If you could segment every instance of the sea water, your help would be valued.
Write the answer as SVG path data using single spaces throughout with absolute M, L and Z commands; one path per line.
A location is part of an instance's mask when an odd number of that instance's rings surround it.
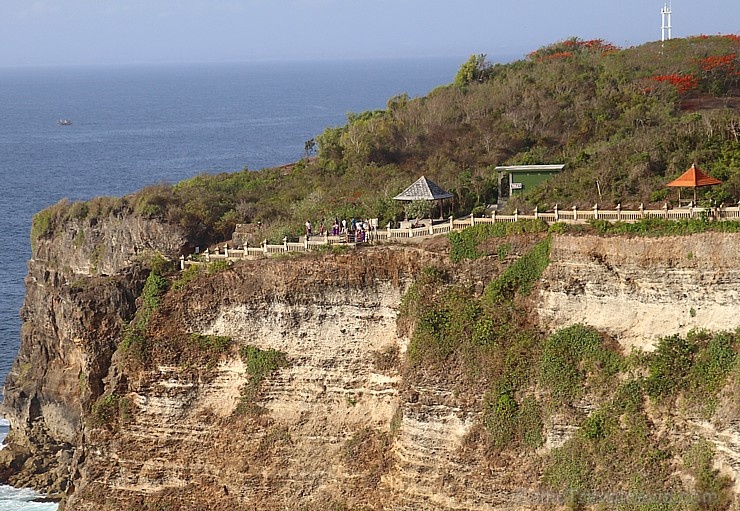
M 19 510 L 28 511 L 52 511 L 58 509 L 58 504 L 54 503 L 33 502 L 40 497 L 35 491 L 27 489 L 18 489 L 8 486 L 0 485 L 0 511 L 7 511 Z M 0 419 L 0 443 L 3 442 L 9 431 L 9 422 L 4 419 Z
M 29 231 L 34 213 L 63 199 L 86 200 L 99 195 L 122 196 L 150 184 L 179 181 L 203 172 L 229 172 L 248 168 L 254 170 L 294 162 L 302 157 L 305 143 L 329 127 L 344 125 L 348 113 L 384 108 L 389 98 L 404 93 L 412 97 L 424 95 L 437 86 L 449 84 L 466 57 L 437 59 L 152 66 L 0 69 L 0 247 L 4 253 L 0 265 L 0 378 L 4 381 L 18 350 L 21 323 L 19 313 L 25 291 L 23 280 L 30 255 Z M 56 504 L 30 502 L 35 493 L 0 486 L 0 510 L 56 510 Z M 57 125 L 59 119 L 71 119 L 71 126 Z M 7 422 L 0 426 L 0 437 L 7 433 Z

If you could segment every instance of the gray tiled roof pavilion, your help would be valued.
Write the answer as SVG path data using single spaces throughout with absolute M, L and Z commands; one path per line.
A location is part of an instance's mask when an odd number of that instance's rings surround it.
M 422 176 L 402 193 L 394 197 L 395 200 L 413 201 L 418 200 L 438 200 L 452 198 L 454 195 L 446 191 L 436 184 L 424 176 Z

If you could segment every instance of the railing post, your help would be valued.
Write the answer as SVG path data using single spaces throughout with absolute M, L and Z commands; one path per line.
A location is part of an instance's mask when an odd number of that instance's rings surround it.
M 475 225 L 475 221 L 474 216 L 471 212 L 470 221 L 470 225 L 473 226 Z
M 267 241 L 267 239 L 264 239 L 262 243 L 263 245 L 263 250 L 265 254 L 268 254 Z
M 431 235 L 433 235 L 434 234 L 433 229 L 433 223 L 432 225 L 431 220 L 430 218 L 429 233 Z
M 535 206 L 534 211 L 534 215 L 535 219 L 538 219 L 539 218 L 538 213 L 538 208 L 539 207 Z
M 578 207 L 574 205 L 572 209 L 573 209 L 573 220 L 576 221 L 578 220 L 577 208 Z
M 329 244 L 329 240 L 328 239 L 329 235 L 328 234 L 328 229 L 324 234 L 324 244 L 327 245 Z
M 664 213 L 664 218 L 667 219 L 668 219 L 668 206 L 667 202 L 665 202 L 663 207 Z
M 598 220 L 598 204 L 594 204 L 594 208 L 593 206 L 594 212 L 594 220 Z
M 621 221 L 621 203 L 618 203 L 616 207 L 617 213 L 617 220 L 620 221 Z
M 228 258 L 228 246 L 226 243 L 224 246 L 224 253 L 227 260 Z
M 287 252 L 288 252 L 288 245 L 287 236 L 283 238 L 284 251 Z
M 206 262 L 210 262 L 210 255 L 209 250 L 207 247 L 204 252 Z
M 308 251 L 309 242 L 309 238 L 307 235 L 306 238 L 304 240 L 304 250 L 307 251 Z
M 496 218 L 497 212 L 495 209 L 492 213 L 492 222 L 495 223 L 496 223 Z
M 450 215 L 449 218 L 450 227 L 450 231 L 454 230 L 454 219 L 453 215 Z
M 518 220 L 518 209 L 515 209 L 514 212 L 514 221 L 517 222 Z
M 184 255 L 181 255 L 180 258 L 180 267 L 181 271 L 184 271 L 185 269 L 185 259 Z
M 558 204 L 556 203 L 554 207 L 554 211 L 555 219 L 556 222 L 559 221 L 559 213 Z
M 644 211 L 644 207 L 643 203 L 641 203 L 639 209 L 641 217 L 642 218 L 644 218 L 645 214 Z

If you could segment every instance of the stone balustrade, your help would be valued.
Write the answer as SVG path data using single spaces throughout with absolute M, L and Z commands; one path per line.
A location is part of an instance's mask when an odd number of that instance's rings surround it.
M 535 208 L 533 214 L 520 214 L 516 209 L 512 215 L 501 215 L 494 211 L 490 217 L 476 217 L 470 216 L 457 219 L 451 217 L 447 220 L 437 220 L 420 227 L 376 229 L 368 232 L 364 242 L 371 243 L 384 242 L 388 243 L 399 242 L 446 234 L 452 231 L 460 230 L 474 225 L 537 219 L 550 223 L 586 224 L 593 220 L 601 220 L 632 223 L 648 218 L 679 220 L 708 217 L 717 221 L 740 221 L 740 203 L 738 207 L 718 208 L 686 208 L 670 209 L 667 205 L 660 209 L 654 210 L 646 209 L 641 205 L 638 210 L 622 210 L 620 204 L 613 210 L 602 210 L 596 204 L 592 209 L 578 210 L 575 206 L 569 209 L 559 209 L 557 204 L 552 212 L 540 212 Z M 217 252 L 205 251 L 194 260 L 191 255 L 187 258 L 181 256 L 181 269 L 185 269 L 188 265 L 199 264 L 221 260 L 231 261 L 269 257 L 276 254 L 284 254 L 292 252 L 305 252 L 318 248 L 337 244 L 353 247 L 359 244 L 350 233 L 336 236 L 326 234 L 308 238 L 298 242 L 290 242 L 286 237 L 281 244 L 269 244 L 265 239 L 258 248 L 248 246 L 238 249 L 225 246 Z

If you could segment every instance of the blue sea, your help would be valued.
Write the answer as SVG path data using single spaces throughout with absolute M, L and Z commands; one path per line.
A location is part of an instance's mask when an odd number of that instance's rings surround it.
M 198 174 L 237 171 L 246 167 L 253 170 L 294 162 L 302 157 L 305 143 L 328 127 L 344 125 L 348 113 L 384 108 L 389 98 L 405 93 L 412 97 L 425 95 L 435 87 L 451 83 L 459 66 L 467 59 L 380 60 L 331 62 L 283 62 L 242 64 L 0 69 L 0 246 L 5 254 L 0 265 L 0 378 L 4 381 L 19 348 L 20 310 L 25 290 L 23 281 L 30 256 L 29 230 L 35 212 L 63 199 L 84 200 L 100 195 L 122 196 L 150 184 L 179 181 Z M 0 511 L 56 509 L 56 504 L 29 503 L 33 493 L 0 486 Z M 56 124 L 59 118 L 73 121 L 68 127 Z M 0 438 L 7 426 L 0 425 Z

